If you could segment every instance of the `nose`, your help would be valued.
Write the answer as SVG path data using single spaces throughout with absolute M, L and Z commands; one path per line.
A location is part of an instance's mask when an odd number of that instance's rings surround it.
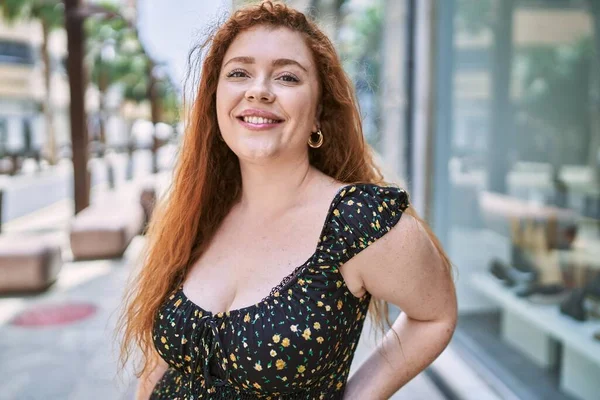
M 274 100 L 274 95 L 264 80 L 256 80 L 254 84 L 246 91 L 246 99 L 250 101 L 271 102 Z

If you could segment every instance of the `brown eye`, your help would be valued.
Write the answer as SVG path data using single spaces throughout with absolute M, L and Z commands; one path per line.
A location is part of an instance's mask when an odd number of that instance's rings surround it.
M 281 76 L 277 79 L 280 79 L 286 82 L 299 82 L 299 79 L 297 78 L 293 75 L 289 74 L 286 74 Z
M 233 77 L 234 78 L 238 78 L 247 76 L 247 75 L 244 71 L 240 70 L 236 70 L 229 72 L 226 76 L 229 78 Z

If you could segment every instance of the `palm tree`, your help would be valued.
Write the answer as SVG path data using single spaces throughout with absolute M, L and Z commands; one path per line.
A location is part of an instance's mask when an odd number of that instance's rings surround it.
M 46 140 L 48 162 L 52 165 L 57 163 L 56 141 L 54 129 L 52 104 L 51 103 L 51 76 L 52 70 L 48 46 L 50 33 L 56 29 L 64 27 L 64 6 L 62 0 L 3 0 L 0 4 L 0 11 L 3 17 L 9 22 L 13 22 L 25 20 L 34 20 L 40 22 L 42 29 L 42 39 L 41 52 L 44 74 L 45 96 L 42 108 L 44 113 L 47 141 Z
M 129 56 L 122 51 L 123 44 L 132 31 L 125 20 L 121 18 L 113 18 L 106 20 L 100 20 L 93 18 L 88 18 L 85 23 L 87 40 L 86 47 L 86 53 L 87 64 L 90 71 L 90 80 L 97 88 L 100 94 L 99 105 L 99 129 L 100 155 L 103 156 L 106 146 L 106 98 L 108 90 L 114 85 L 119 83 L 129 72 L 130 67 Z

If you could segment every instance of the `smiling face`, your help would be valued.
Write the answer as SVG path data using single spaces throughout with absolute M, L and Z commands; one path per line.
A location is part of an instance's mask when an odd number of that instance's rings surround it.
M 259 163 L 282 156 L 289 157 L 308 157 L 307 141 L 311 133 L 319 130 L 318 113 L 319 83 L 316 69 L 311 52 L 300 33 L 284 28 L 270 28 L 263 25 L 241 32 L 234 40 L 225 54 L 219 77 L 216 100 L 218 124 L 224 140 L 241 161 Z

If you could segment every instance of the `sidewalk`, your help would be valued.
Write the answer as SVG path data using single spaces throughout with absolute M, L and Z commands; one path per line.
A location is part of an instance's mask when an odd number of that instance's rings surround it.
M 79 262 L 66 262 L 57 281 L 46 293 L 29 296 L 0 297 L 0 398 L 26 400 L 81 400 L 132 399 L 136 382 L 131 370 L 126 370 L 120 377 L 117 373 L 118 344 L 114 339 L 114 327 L 119 311 L 123 289 L 144 244 L 143 237 L 138 237 L 131 243 L 123 259 Z M 52 235 L 57 240 L 67 243 L 66 231 L 73 207 L 71 200 L 65 200 L 37 212 L 5 224 L 5 234 L 35 234 Z M 23 311 L 48 305 L 90 304 L 96 307 L 96 314 L 79 322 L 49 327 L 21 327 L 10 324 L 14 317 Z M 397 393 L 392 400 L 441 400 L 445 398 L 426 374 L 421 374 Z M 116 192 L 110 192 L 101 184 L 92 192 L 92 201 L 100 201 L 107 196 L 117 195 L 125 201 L 136 201 L 137 191 L 143 180 L 121 184 Z M 353 370 L 366 359 L 374 347 L 367 325 L 357 349 L 353 365 Z M 168 175 L 164 173 L 157 177 L 163 186 L 167 183 Z M 68 251 L 64 259 L 69 260 Z

